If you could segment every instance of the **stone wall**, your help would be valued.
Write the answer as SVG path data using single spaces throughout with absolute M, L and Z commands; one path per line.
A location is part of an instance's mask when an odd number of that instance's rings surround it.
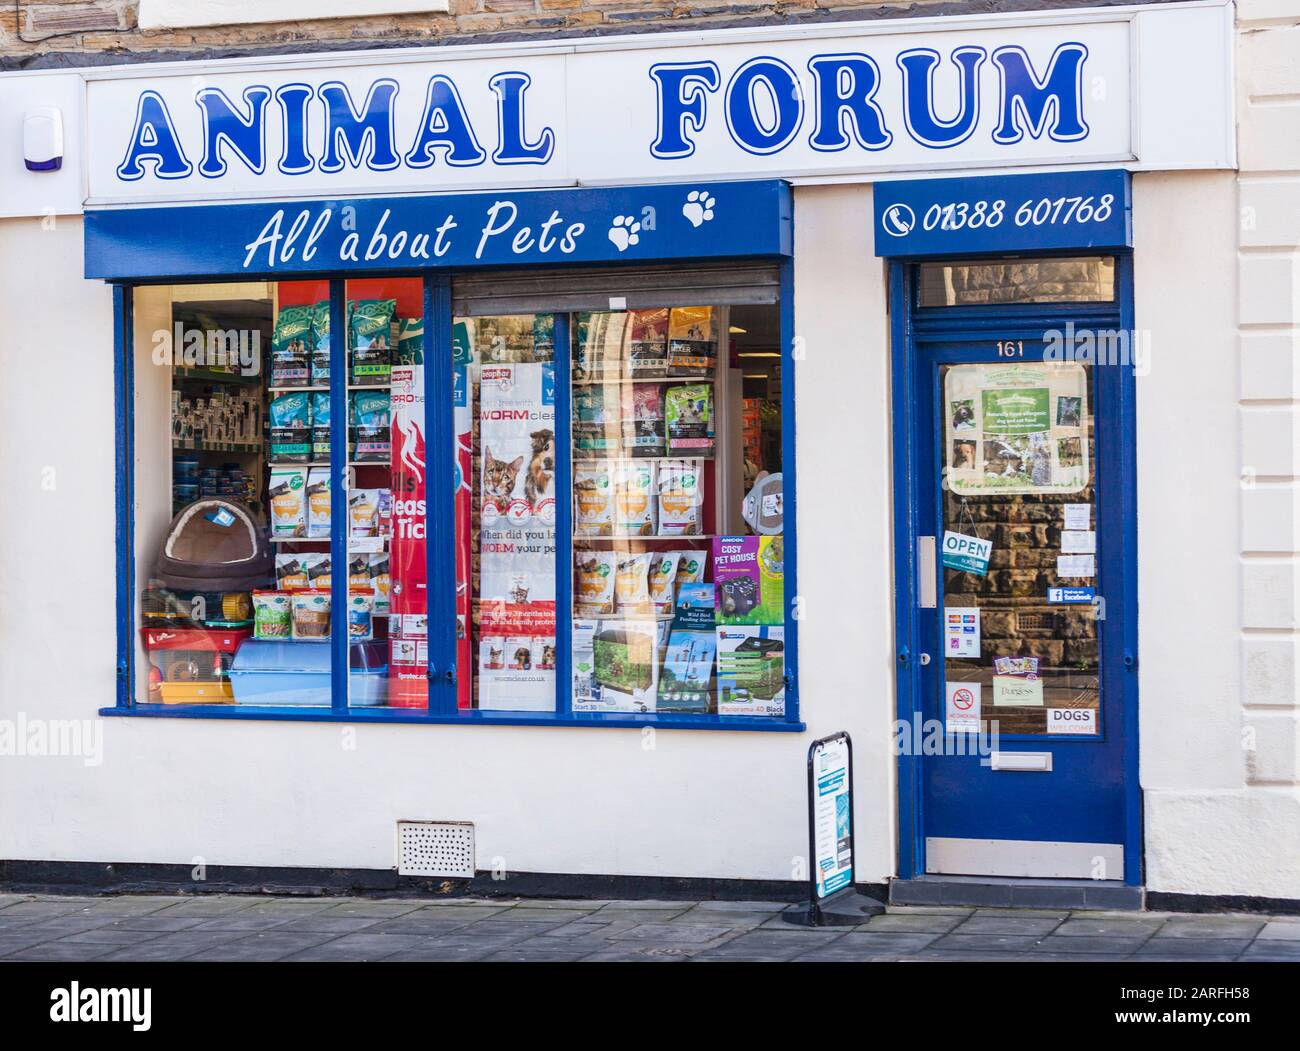
M 247 52 L 280 52 L 531 39 L 770 24 L 794 24 L 823 21 L 911 18 L 945 15 L 1112 6 L 1119 0 L 886 0 L 870 4 L 857 0 L 449 0 L 449 12 L 209 27 L 186 30 L 146 31 L 138 27 L 138 0 L 0 0 L 0 70 L 198 57 L 218 57 Z

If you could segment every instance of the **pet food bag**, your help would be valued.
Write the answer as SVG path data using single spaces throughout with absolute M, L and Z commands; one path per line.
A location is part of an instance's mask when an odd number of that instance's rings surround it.
M 330 304 L 327 300 L 315 304 L 312 315 L 312 336 L 310 362 L 312 385 L 328 385 L 330 381 L 330 361 L 331 349 L 330 326 Z
M 271 400 L 269 408 L 270 430 L 270 459 L 272 463 L 306 463 L 310 461 L 312 450 L 312 431 L 308 396 L 307 392 L 294 391 L 278 395 Z
M 309 589 L 329 591 L 332 583 L 332 573 L 331 556 L 329 552 L 314 552 L 302 556 L 303 564 L 307 574 Z
M 321 641 L 330 638 L 330 613 L 331 601 L 329 592 L 324 590 L 310 590 L 294 593 L 290 598 L 292 625 L 292 637 L 296 640 Z
M 283 307 L 276 318 L 272 338 L 270 383 L 271 387 L 285 387 L 308 386 L 310 377 L 308 361 L 309 345 L 312 338 L 313 308 L 307 306 Z
M 666 614 L 672 612 L 674 604 L 675 594 L 674 584 L 677 574 L 680 557 L 676 551 L 675 552 L 652 553 L 648 584 L 649 597 L 657 612 Z
M 629 316 L 626 312 L 601 312 L 579 313 L 577 322 L 578 338 L 573 365 L 573 378 L 578 381 L 618 378 L 625 374 L 626 339 L 628 334 Z
M 307 536 L 313 538 L 326 538 L 330 537 L 331 519 L 331 481 L 329 468 L 318 467 L 308 469 L 306 491 L 307 511 Z
M 301 556 L 296 554 L 278 554 L 275 559 L 277 587 L 282 591 L 288 591 L 306 589 L 309 585 L 307 570 Z
M 391 455 L 390 434 L 390 396 L 389 391 L 355 391 L 351 396 L 351 418 L 354 452 L 350 455 L 358 462 L 373 462 L 388 463 Z
M 370 538 L 380 536 L 380 489 L 358 489 L 351 492 L 349 496 L 349 536 L 356 538 Z
M 350 382 L 356 386 L 372 386 L 387 385 L 391 380 L 392 346 L 396 304 L 395 299 L 381 300 L 362 300 L 354 303 L 349 322 L 351 353 Z
M 395 364 L 410 365 L 422 365 L 424 360 L 424 337 L 423 318 L 404 318 L 399 320 L 398 327 L 397 347 Z
M 667 375 L 669 311 L 666 307 L 631 311 L 628 329 L 628 347 L 629 369 L 632 375 L 645 378 L 662 377 Z
M 619 461 L 615 473 L 615 516 L 614 531 L 616 535 L 635 536 L 654 536 L 657 515 L 656 486 L 656 464 L 652 461 Z
M 351 643 L 370 641 L 373 637 L 373 593 L 368 589 L 351 589 L 346 602 L 348 638 Z
M 623 434 L 623 404 L 620 385 L 587 384 L 574 387 L 573 404 L 574 417 L 573 438 L 575 458 L 592 457 L 616 454 L 621 450 Z
M 694 459 L 660 461 L 658 472 L 658 496 L 659 536 L 680 536 L 699 535 L 702 531 L 703 505 L 703 461 Z
M 574 581 L 575 603 L 578 614 L 585 616 L 593 616 L 614 613 L 615 591 L 615 577 L 617 569 L 617 559 L 615 553 L 608 551 L 577 550 L 575 554 L 575 577 Z
M 292 636 L 291 622 L 290 596 L 280 591 L 253 591 L 252 598 L 254 617 L 254 639 L 285 639 Z
M 573 482 L 575 498 L 574 531 L 578 536 L 608 536 L 613 533 L 615 490 L 612 464 L 608 461 L 596 461 L 589 463 L 574 463 L 573 468 Z
M 667 446 L 669 453 L 684 453 L 711 457 L 714 451 L 713 388 L 711 384 L 693 384 L 668 387 L 665 393 L 665 415 L 667 434 Z
M 390 555 L 386 552 L 372 552 L 369 558 L 369 569 L 371 586 L 374 596 L 374 614 L 387 614 L 390 610 L 391 581 L 390 564 Z
M 311 456 L 312 460 L 328 462 L 331 458 L 330 439 L 330 396 L 328 392 L 312 392 L 310 401 L 311 423 Z
M 630 449 L 634 457 L 661 456 L 666 448 L 663 388 L 656 384 L 637 384 L 630 387 L 624 387 L 625 393 L 623 411 L 624 445 Z
M 671 309 L 668 326 L 668 376 L 711 376 L 717 364 L 717 347 L 713 307 L 679 307 Z
M 271 518 L 271 533 L 273 537 L 304 537 L 306 533 L 307 518 L 305 493 L 307 471 L 301 468 L 272 467 L 270 474 L 269 495 Z
M 644 614 L 652 611 L 649 588 L 649 572 L 652 556 L 649 552 L 634 555 L 618 554 L 615 578 L 615 608 L 618 613 L 629 613 Z

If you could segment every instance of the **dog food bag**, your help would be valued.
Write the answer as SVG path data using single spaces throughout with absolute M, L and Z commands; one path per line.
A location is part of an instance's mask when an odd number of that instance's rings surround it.
M 254 638 L 259 639 L 284 639 L 292 637 L 290 596 L 280 591 L 253 591 L 252 596 L 254 619 Z
M 423 318 L 404 318 L 399 320 L 398 327 L 397 347 L 395 363 L 406 365 L 423 365 L 424 355 L 424 341 Z
M 617 554 L 618 559 L 615 578 L 615 601 L 616 611 L 620 613 L 645 613 L 651 610 L 649 586 L 649 571 L 652 554 L 642 553 L 633 555 Z
M 587 384 L 575 386 L 573 400 L 574 417 L 573 432 L 575 458 L 594 457 L 618 454 L 621 450 L 624 425 L 623 420 L 623 405 L 620 385 Z
M 269 495 L 271 518 L 271 533 L 273 537 L 304 537 L 306 533 L 307 518 L 306 507 L 306 470 L 298 468 L 272 467 L 270 474 Z
M 680 307 L 671 309 L 668 327 L 668 376 L 711 376 L 717 364 L 717 347 L 713 307 Z
M 347 625 L 349 641 L 354 643 L 368 641 L 373 638 L 373 592 L 367 589 L 350 589 L 347 601 Z
M 307 570 L 302 556 L 295 554 L 278 554 L 275 560 L 277 585 L 280 590 L 287 591 L 306 589 L 309 585 Z
M 311 459 L 328 462 L 330 458 L 330 396 L 328 392 L 312 392 L 310 401 L 311 419 Z
M 367 538 L 380 536 L 379 528 L 380 522 L 379 495 L 380 489 L 360 489 L 351 491 L 349 498 L 349 535 L 358 538 Z
M 576 611 L 583 616 L 593 616 L 614 613 L 615 591 L 615 577 L 617 569 L 617 555 L 611 551 L 577 550 L 575 554 L 575 573 L 574 586 Z
M 354 303 L 349 323 L 351 351 L 351 365 L 350 382 L 357 386 L 388 385 L 391 380 L 392 349 L 394 318 L 396 306 L 395 300 L 362 300 Z
M 573 464 L 573 484 L 575 497 L 574 530 L 578 536 L 610 536 L 613 532 L 614 510 L 614 482 L 612 464 L 608 461 L 594 461 L 587 463 L 579 462 Z
M 694 459 L 660 461 L 658 473 L 658 494 L 659 536 L 680 536 L 699 535 L 702 531 L 703 505 L 703 461 Z
M 270 459 L 272 463 L 305 463 L 311 460 L 312 446 L 312 430 L 308 396 L 307 392 L 294 391 L 278 395 L 271 400 L 269 408 L 270 427 Z
M 351 418 L 354 447 L 352 458 L 359 462 L 389 462 L 391 453 L 390 436 L 390 395 L 388 391 L 355 391 L 351 396 Z
M 270 383 L 272 387 L 308 386 L 310 375 L 308 361 L 309 344 L 312 338 L 313 308 L 308 306 L 283 307 L 277 316 L 272 337 Z
M 330 304 L 328 300 L 315 304 L 312 315 L 311 376 L 311 385 L 327 385 L 330 381 L 330 354 L 331 348 L 330 325 Z
M 672 613 L 675 595 L 674 583 L 676 578 L 680 557 L 677 552 L 656 552 L 651 554 L 648 586 L 650 599 L 659 613 Z
M 636 384 L 623 387 L 624 394 L 622 419 L 624 432 L 622 440 L 633 456 L 644 457 L 662 456 L 666 448 L 663 388 L 657 384 Z
M 554 335 L 555 327 L 555 315 L 550 313 L 537 313 L 532 318 L 533 356 L 532 360 L 536 362 L 549 362 L 554 360 L 555 339 Z
M 573 378 L 579 381 L 622 377 L 625 372 L 625 357 L 629 315 L 625 312 L 601 312 L 578 314 L 578 342 L 573 365 Z
M 296 640 L 320 641 L 328 639 L 330 634 L 330 620 L 331 598 L 327 590 L 310 590 L 294 593 L 290 598 L 290 603 L 292 622 L 292 637 Z
M 656 488 L 656 464 L 652 461 L 618 461 L 615 473 L 615 516 L 614 531 L 616 535 L 637 536 L 654 536 L 657 515 Z
M 682 453 L 707 456 L 713 455 L 715 445 L 713 411 L 713 388 L 710 383 L 668 387 L 663 398 L 667 433 L 667 446 L 669 453 Z
M 314 538 L 326 538 L 330 537 L 331 515 L 331 481 L 329 468 L 317 467 L 309 469 L 307 477 L 307 536 Z
M 631 373 L 637 377 L 664 377 L 667 373 L 669 311 L 666 307 L 631 311 L 628 333 L 629 365 Z

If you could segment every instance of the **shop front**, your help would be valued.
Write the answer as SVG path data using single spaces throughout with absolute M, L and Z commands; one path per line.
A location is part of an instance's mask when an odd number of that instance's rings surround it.
M 81 382 L 67 387 L 16 358 L 25 387 L 15 426 L 54 398 L 75 424 L 23 456 L 74 477 L 39 506 L 41 560 L 14 567 L 22 587 L 44 563 L 51 588 L 77 590 L 63 546 L 89 534 L 75 688 L 47 701 L 47 717 L 104 719 L 102 767 L 4 771 L 10 800 L 78 802 L 68 830 L 16 828 L 4 859 L 299 871 L 542 879 L 578 892 L 592 878 L 762 881 L 788 890 L 806 879 L 804 757 L 809 741 L 844 729 L 853 736 L 858 879 L 914 887 L 944 876 L 1082 881 L 1131 903 L 1170 831 L 1144 820 L 1142 768 L 1178 745 L 1161 725 L 1140 742 L 1138 644 L 1166 652 L 1171 629 L 1138 616 L 1144 457 L 1139 398 L 1179 397 L 1185 372 L 1141 380 L 1145 304 L 1159 343 L 1165 303 L 1187 268 L 1222 264 L 1221 245 L 1193 238 L 1166 267 L 1174 216 L 1232 196 L 1230 7 L 1209 3 L 356 54 L 302 55 L 5 76 L 10 110 L 56 109 L 71 127 L 62 166 L 13 177 L 0 242 L 16 339 L 33 340 L 45 316 Z M 51 609 L 7 642 L 39 648 L 58 617 Z M 13 682 L 32 697 L 35 669 Z

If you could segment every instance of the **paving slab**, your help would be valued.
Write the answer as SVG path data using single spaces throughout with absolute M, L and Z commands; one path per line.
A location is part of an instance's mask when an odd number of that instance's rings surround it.
M 1300 920 L 1274 920 L 1267 923 L 1261 931 L 1255 936 L 1259 940 L 1273 940 L 1300 941 Z
M 1199 959 L 1210 956 L 1235 955 L 1242 952 L 1252 941 L 1248 938 L 1222 938 L 1166 937 L 1158 935 L 1147 940 L 1137 951 L 1137 955 L 1144 957 L 1148 954 L 1158 954 L 1180 957 L 1184 959 Z
M 1063 922 L 1063 917 L 1048 916 L 1044 917 L 1021 915 L 1000 916 L 979 913 L 965 920 L 953 929 L 953 933 L 964 935 L 984 934 L 1005 935 L 1048 935 Z
M 1157 936 L 1163 938 L 1226 938 L 1254 938 L 1265 926 L 1265 920 L 1261 918 L 1229 916 L 1180 916 L 1171 918 L 1163 925 Z
M 873 917 L 866 922 L 853 928 L 859 932 L 945 933 L 951 930 L 966 919 L 966 914 L 954 915 L 939 913 L 928 913 L 912 915 L 891 912 Z
M 1147 919 L 1130 915 L 1107 918 L 1099 918 L 1089 914 L 1079 914 L 1070 917 L 1051 933 L 1055 936 L 1116 937 L 1145 937 L 1156 933 L 1165 923 L 1165 919 Z

